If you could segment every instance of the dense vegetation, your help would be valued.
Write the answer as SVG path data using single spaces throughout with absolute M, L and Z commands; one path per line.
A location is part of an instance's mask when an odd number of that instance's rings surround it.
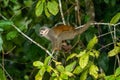
M 85 0 L 0 0 L 0 49 L 1 53 L 0 60 L 0 80 L 42 80 L 79 80 L 120 80 L 120 60 L 119 56 L 120 50 L 120 27 L 119 29 L 120 23 L 120 0 L 93 0 L 95 11 L 95 23 L 86 31 L 82 35 L 74 37 L 75 39 L 67 41 L 68 45 L 72 46 L 72 49 L 68 52 L 60 51 L 57 56 L 57 60 L 55 60 L 47 53 L 51 52 L 51 46 L 50 42 L 46 39 L 39 36 L 39 28 L 46 24 L 49 28 L 53 26 L 57 23 L 65 21 L 66 23 L 71 25 L 78 26 L 85 24 L 88 20 L 88 16 L 86 15 Z M 63 16 L 61 17 L 62 12 Z M 61 5 L 61 7 L 58 6 Z M 77 6 L 77 11 L 76 9 Z

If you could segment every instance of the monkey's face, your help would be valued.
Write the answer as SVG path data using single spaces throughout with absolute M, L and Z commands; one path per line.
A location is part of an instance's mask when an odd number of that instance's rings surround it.
M 39 32 L 40 35 L 45 37 L 48 33 L 49 32 L 49 28 L 45 27 L 40 28 L 40 32 L 39 30 L 40 34 Z

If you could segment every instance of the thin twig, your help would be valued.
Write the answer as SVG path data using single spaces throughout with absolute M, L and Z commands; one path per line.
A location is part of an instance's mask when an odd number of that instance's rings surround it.
M 114 26 L 120 25 L 120 23 L 115 24 L 107 23 L 100 23 L 94 22 L 96 23 L 91 23 L 91 25 L 105 25 L 109 26 L 107 25 Z
M 13 51 L 16 47 L 15 45 L 14 47 L 4 54 L 8 54 Z
M 114 37 L 111 31 L 112 31 L 112 30 L 110 25 L 108 25 L 110 33 L 111 33 L 111 38 L 112 36 L 113 43 L 115 43 Z
M 113 31 L 110 32 L 97 36 L 98 38 L 101 37 L 102 37 L 109 34 L 115 32 Z
M 0 66 L 1 66 L 3 70 L 7 75 L 10 79 L 11 80 L 13 80 L 11 76 L 10 75 L 2 65 L 1 63 Z
M 100 50 L 104 48 L 113 44 L 115 43 L 112 43 L 114 42 L 110 43 L 106 45 L 99 49 Z
M 61 0 L 57 0 L 59 1 L 59 6 L 62 19 L 64 25 L 66 25 L 66 24 L 63 13 L 62 9 Z

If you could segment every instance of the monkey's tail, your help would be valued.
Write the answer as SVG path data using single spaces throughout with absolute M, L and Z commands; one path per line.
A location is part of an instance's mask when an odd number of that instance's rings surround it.
M 79 27 L 78 27 L 75 29 L 76 35 L 79 34 L 81 34 L 88 29 L 89 25 L 90 26 L 93 21 L 94 23 L 95 14 L 94 9 L 94 5 L 92 1 L 93 0 L 85 0 L 86 8 L 87 15 L 90 17 L 89 21 L 85 24 Z

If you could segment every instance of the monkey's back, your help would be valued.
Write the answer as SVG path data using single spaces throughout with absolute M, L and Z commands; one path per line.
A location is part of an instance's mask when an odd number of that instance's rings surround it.
M 64 32 L 68 32 L 66 31 L 70 32 L 75 30 L 75 28 L 71 26 L 61 24 L 59 25 L 58 25 L 52 28 L 56 35 L 59 35 Z

